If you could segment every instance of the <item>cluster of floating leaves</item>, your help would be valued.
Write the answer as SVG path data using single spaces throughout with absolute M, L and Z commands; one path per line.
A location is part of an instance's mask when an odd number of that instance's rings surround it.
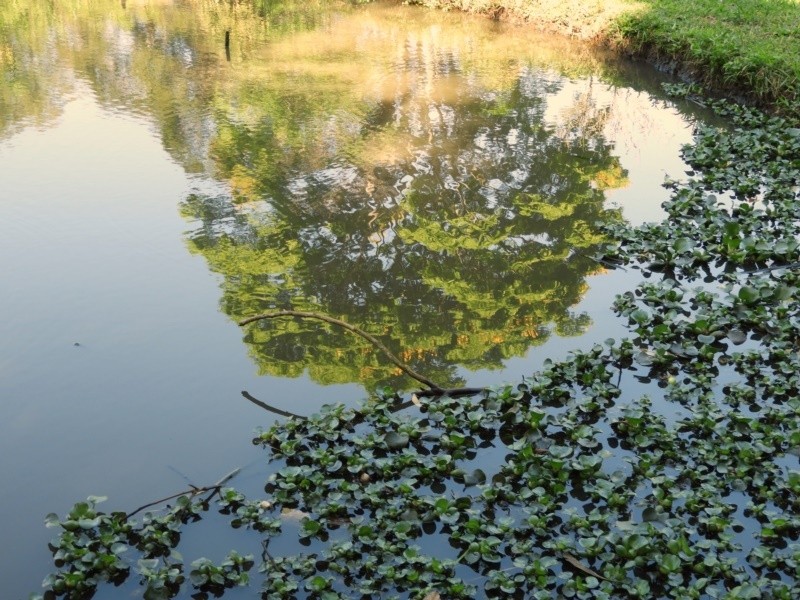
M 410 406 L 387 390 L 358 410 L 329 405 L 310 418 L 293 418 L 260 432 L 254 441 L 268 451 L 275 467 L 261 499 L 249 499 L 231 487 L 220 490 L 217 505 L 234 527 L 255 530 L 263 539 L 260 592 L 264 598 L 715 598 L 797 598 L 800 524 L 800 379 L 798 279 L 800 268 L 800 130 L 794 122 L 717 101 L 712 107 L 728 119 L 724 127 L 701 127 L 684 156 L 694 170 L 687 181 L 667 183 L 674 189 L 664 222 L 632 229 L 614 225 L 603 260 L 643 270 L 642 284 L 617 298 L 613 309 L 628 322 L 634 335 L 550 363 L 520 386 L 487 391 L 478 397 L 418 399 Z M 52 515 L 50 524 L 63 529 L 53 545 L 60 570 L 45 581 L 51 595 L 90 596 L 98 583 L 126 577 L 131 569 L 121 557 L 136 550 L 142 557 L 135 567 L 148 598 L 174 598 L 184 583 L 182 560 L 174 551 L 181 527 L 209 509 L 208 501 L 186 498 L 138 523 L 122 515 L 96 513 L 93 500 L 80 504 L 63 521 Z M 220 566 L 203 559 L 193 562 L 189 581 L 201 596 L 246 583 L 254 558 L 233 553 Z M 302 545 L 304 552 L 284 553 L 289 536 Z

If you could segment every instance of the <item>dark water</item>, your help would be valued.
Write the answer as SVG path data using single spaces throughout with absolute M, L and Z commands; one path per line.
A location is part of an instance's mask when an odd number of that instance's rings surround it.
M 324 313 L 357 325 L 381 339 L 404 362 L 442 385 L 494 385 L 518 381 L 548 358 L 623 332 L 607 309 L 615 293 L 632 286 L 633 274 L 606 271 L 590 257 L 603 238 L 598 222 L 658 220 L 664 175 L 681 176 L 680 145 L 689 141 L 692 115 L 664 101 L 655 72 L 613 60 L 579 44 L 477 19 L 384 5 L 330 9 L 331 3 L 108 2 L 35 0 L 0 4 L 0 253 L 4 288 L 0 300 L 0 390 L 4 411 L 0 425 L 2 536 L 0 566 L 3 597 L 25 598 L 51 567 L 42 517 L 90 494 L 110 495 L 107 510 L 129 508 L 188 486 L 208 484 L 238 465 L 245 467 L 238 484 L 258 487 L 260 455 L 247 443 L 252 430 L 274 418 L 243 398 L 242 391 L 282 409 L 308 414 L 324 402 L 357 402 L 377 387 L 417 388 L 368 343 L 317 321 L 279 320 L 238 328 L 236 320 L 259 312 L 287 308 Z

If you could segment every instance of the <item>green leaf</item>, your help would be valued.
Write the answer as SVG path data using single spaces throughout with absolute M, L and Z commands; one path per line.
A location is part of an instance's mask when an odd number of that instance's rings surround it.
M 730 593 L 725 597 L 731 600 L 753 600 L 760 599 L 764 597 L 758 586 L 748 583 L 736 587 L 730 590 Z
M 663 572 L 670 573 L 676 572 L 681 569 L 682 562 L 678 556 L 671 554 L 667 554 L 662 558 L 661 563 L 661 567 Z
M 666 335 L 669 333 L 670 329 L 668 325 L 662 323 L 653 327 L 652 333 L 654 337 L 661 337 Z
M 127 545 L 123 543 L 118 542 L 113 544 L 112 545 L 110 549 L 113 554 L 117 555 L 122 553 L 128 550 L 128 546 Z
M 572 447 L 566 446 L 557 445 L 553 444 L 548 449 L 548 453 L 552 456 L 559 458 L 566 458 L 572 455 L 573 451 Z
M 787 477 L 787 484 L 790 489 L 796 493 L 800 492 L 800 471 L 794 470 L 789 470 Z
M 730 250 L 738 249 L 740 238 L 740 227 L 738 223 L 734 221 L 729 221 L 725 224 L 724 233 L 722 240 L 724 245 Z
M 735 345 L 739 345 L 743 343 L 747 340 L 747 334 L 739 329 L 731 329 L 727 334 L 728 339 Z
M 318 522 L 307 518 L 302 521 L 302 528 L 305 533 L 309 535 L 316 535 L 322 528 L 321 524 Z
M 791 299 L 797 296 L 797 288 L 785 285 L 780 285 L 775 288 L 774 293 L 774 299 L 780 302 L 786 301 Z
M 97 518 L 89 519 L 84 518 L 78 520 L 78 525 L 83 529 L 92 529 L 96 527 L 100 522 L 100 517 L 95 517 Z
M 484 471 L 480 469 L 476 469 L 470 473 L 465 474 L 464 479 L 464 483 L 466 486 L 481 485 L 486 482 L 487 477 Z
M 409 437 L 408 435 L 396 432 L 389 432 L 385 437 L 385 441 L 387 446 L 391 449 L 401 449 L 407 446 L 409 442 Z
M 753 304 L 759 301 L 761 296 L 760 295 L 759 290 L 750 286 L 743 286 L 739 291 L 738 295 L 739 299 L 746 304 Z
M 675 252 L 681 254 L 689 251 L 695 246 L 695 242 L 691 238 L 685 237 L 680 238 L 676 239 L 673 245 Z
M 648 507 L 643 510 L 642 514 L 642 518 L 644 522 L 649 522 L 660 521 L 664 519 L 664 515 L 653 507 Z
M 60 521 L 58 515 L 55 513 L 48 513 L 45 518 L 45 523 L 46 527 L 50 528 L 55 527 L 60 525 Z
M 328 584 L 327 580 L 323 577 L 318 575 L 311 579 L 308 583 L 310 589 L 316 592 L 320 592 L 326 589 Z
M 741 479 L 736 479 L 731 482 L 731 489 L 741 492 L 747 490 L 747 485 L 745 481 Z
M 158 567 L 159 559 L 155 558 L 150 559 L 138 559 L 137 564 L 139 570 L 154 570 Z

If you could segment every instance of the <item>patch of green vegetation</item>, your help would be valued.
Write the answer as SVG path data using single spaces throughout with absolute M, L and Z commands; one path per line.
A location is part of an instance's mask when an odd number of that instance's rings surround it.
M 796 0 L 738 0 L 734 2 L 721 2 L 717 0 L 641 0 L 641 9 L 630 12 L 619 21 L 618 31 L 631 48 L 640 52 L 652 52 L 661 60 L 678 62 L 689 70 L 695 79 L 724 91 L 741 92 L 763 103 L 789 109 L 800 97 L 800 3 Z
M 86 599 L 104 581 L 116 583 L 137 571 L 146 598 L 172 598 L 190 584 L 202 598 L 248 582 L 253 559 L 233 552 L 218 566 L 202 558 L 193 562 L 186 585 L 183 561 L 175 551 L 183 526 L 207 515 L 212 496 L 233 527 L 254 530 L 262 536 L 261 597 L 266 598 L 669 598 L 795 598 L 800 554 L 800 301 L 800 123 L 722 102 L 709 104 L 729 121 L 726 127 L 701 127 L 684 156 L 694 169 L 685 182 L 668 181 L 673 191 L 665 222 L 633 228 L 605 225 L 615 239 L 598 258 L 642 270 L 644 278 L 636 288 L 617 297 L 613 309 L 627 321 L 634 335 L 552 362 L 518 386 L 487 391 L 476 398 L 414 398 L 408 404 L 386 389 L 358 410 L 332 405 L 307 418 L 295 417 L 259 432 L 253 442 L 267 450 L 273 469 L 262 498 L 250 499 L 234 488 L 201 488 L 137 522 L 129 514 L 96 512 L 97 497 L 79 504 L 63 519 L 50 514 L 48 524 L 61 530 L 52 545 L 58 570 L 44 581 L 49 594 Z M 690 95 L 691 88 L 674 86 L 672 92 Z M 298 542 L 308 551 L 286 551 Z

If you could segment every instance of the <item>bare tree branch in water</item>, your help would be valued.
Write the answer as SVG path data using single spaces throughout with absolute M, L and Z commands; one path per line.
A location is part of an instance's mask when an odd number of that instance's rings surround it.
M 263 409 L 278 415 L 290 418 L 295 418 L 303 420 L 307 418 L 307 417 L 286 411 L 268 404 L 256 398 L 246 391 L 242 391 L 241 394 L 244 398 Z
M 126 519 L 130 518 L 144 509 L 161 504 L 169 500 L 177 498 L 185 495 L 194 496 L 208 492 L 210 493 L 206 500 L 210 500 L 221 488 L 225 483 L 237 475 L 241 470 L 241 468 L 236 468 L 227 474 L 212 485 L 201 487 L 191 486 L 191 489 L 180 492 L 145 504 L 126 514 Z

